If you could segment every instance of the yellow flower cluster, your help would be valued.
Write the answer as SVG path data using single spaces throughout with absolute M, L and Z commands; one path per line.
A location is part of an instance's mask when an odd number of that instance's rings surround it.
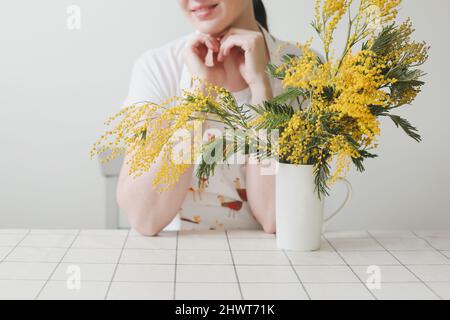
M 345 174 L 345 172 L 349 170 L 349 166 L 352 158 L 359 158 L 360 154 L 348 141 L 343 135 L 338 135 L 333 137 L 327 142 L 326 146 L 329 150 L 336 158 L 336 168 L 331 178 L 331 183 L 334 183 L 340 176 Z
M 326 0 L 325 2 L 324 9 L 325 17 L 331 16 L 331 18 L 327 24 L 325 28 L 324 41 L 324 46 L 325 54 L 328 56 L 330 49 L 331 44 L 333 40 L 334 33 L 336 29 L 338 24 L 347 11 L 349 5 L 352 1 L 340 0 Z
M 286 162 L 297 165 L 304 165 L 315 164 L 322 161 L 325 154 L 329 154 L 333 157 L 328 157 L 326 161 L 330 162 L 334 156 L 337 160 L 337 165 L 336 169 L 331 177 L 330 182 L 333 183 L 348 167 L 351 158 L 359 158 L 360 154 L 357 149 L 349 143 L 348 139 L 342 135 L 337 135 L 323 140 L 317 139 L 324 133 L 319 122 L 314 124 L 307 120 L 303 120 L 301 114 L 295 114 L 288 123 L 280 138 L 278 146 L 278 156 Z
M 316 0 L 315 5 L 315 18 L 314 25 L 320 36 L 321 36 L 324 43 L 325 54 L 328 56 L 330 49 L 331 44 L 333 40 L 334 33 L 336 29 L 338 24 L 346 13 L 353 0 Z
M 413 29 L 411 21 L 407 20 L 398 27 L 396 31 L 400 36 L 390 41 L 387 45 L 385 49 L 384 55 L 386 62 L 389 66 L 400 64 L 405 65 L 415 65 L 424 63 L 428 58 L 428 52 L 429 46 L 424 42 L 416 42 L 411 40 L 411 36 L 415 30 Z
M 302 46 L 303 55 L 293 60 L 287 65 L 280 66 L 278 71 L 285 71 L 285 77 L 282 84 L 287 88 L 291 87 L 300 88 L 306 91 L 311 91 L 312 110 L 318 114 L 328 112 L 335 112 L 339 114 L 339 120 L 344 117 L 351 118 L 356 122 L 358 131 L 352 133 L 355 138 L 359 138 L 364 135 L 366 137 L 369 144 L 380 131 L 378 119 L 370 112 L 369 105 L 387 106 L 390 97 L 388 93 L 379 89 L 395 80 L 386 80 L 382 73 L 385 65 L 377 63 L 376 56 L 370 51 L 360 51 L 355 54 L 347 54 L 339 66 L 331 60 L 321 64 L 317 62 L 317 55 L 307 46 Z M 332 91 L 332 95 L 325 98 L 325 89 Z
M 182 97 L 173 97 L 160 104 L 146 103 L 134 105 L 123 109 L 105 122 L 106 126 L 119 121 L 111 131 L 107 131 L 93 146 L 91 153 L 91 158 L 97 155 L 101 155 L 106 152 L 111 153 L 102 159 L 102 162 L 108 162 L 118 155 L 124 153 L 128 156 L 127 161 L 130 168 L 129 174 L 137 178 L 150 170 L 152 165 L 159 159 L 163 159 L 153 181 L 153 186 L 158 186 L 160 191 L 166 190 L 175 184 L 202 151 L 198 146 L 199 141 L 194 141 L 193 145 L 181 151 L 187 151 L 189 158 L 185 161 L 175 161 L 178 159 L 175 146 L 184 143 L 191 142 L 191 137 L 197 138 L 197 135 L 192 135 L 193 131 L 206 120 L 205 111 L 212 108 L 220 108 L 222 100 L 230 94 L 226 90 L 207 84 L 199 84 L 194 91 L 184 91 Z M 191 135 L 180 135 L 180 139 L 173 139 L 177 132 L 191 133 Z
M 284 87 L 293 87 L 300 88 L 306 90 L 311 90 L 316 86 L 311 82 L 318 82 L 317 77 L 320 71 L 317 61 L 317 54 L 310 49 L 310 42 L 304 45 L 298 44 L 298 47 L 302 50 L 302 55 L 298 57 L 292 58 L 289 63 L 280 65 L 277 70 L 277 73 L 284 73 L 285 75 L 283 82 Z
M 421 65 L 427 61 L 429 57 L 428 51 L 430 47 L 424 42 L 417 42 L 412 40 L 411 36 L 415 30 L 413 29 L 411 21 L 408 19 L 407 21 L 401 24 L 393 31 L 397 36 L 392 38 L 385 46 L 380 54 L 382 57 L 378 58 L 379 63 L 384 65 L 388 68 L 395 70 L 401 68 L 408 68 L 411 66 L 416 66 Z M 391 98 L 391 101 L 394 105 L 399 106 L 411 103 L 416 97 L 420 91 L 420 89 L 417 85 L 404 90 L 401 95 L 394 94 Z
M 386 66 L 378 61 L 376 56 L 372 51 L 364 50 L 346 55 L 342 61 L 329 60 L 323 63 L 319 63 L 316 55 L 308 45 L 302 47 L 303 56 L 291 59 L 287 64 L 279 66 L 277 72 L 283 72 L 285 76 L 283 82 L 284 88 L 299 88 L 310 93 L 311 106 L 305 110 L 301 110 L 292 117 L 281 135 L 279 143 L 279 155 L 282 160 L 294 164 L 313 164 L 321 161 L 325 154 L 329 155 L 328 160 L 337 159 L 337 167 L 332 177 L 332 182 L 347 168 L 351 158 L 360 158 L 358 147 L 374 147 L 376 143 L 376 138 L 380 133 L 380 122 L 368 107 L 372 105 L 386 107 L 390 104 L 390 96 L 382 87 L 395 82 L 395 80 L 386 79 L 382 73 Z M 344 135 L 324 136 L 322 125 L 322 119 L 331 128 L 336 127 L 356 141 L 358 145 L 352 145 Z M 323 117 L 330 114 L 327 120 Z
M 282 126 L 278 149 L 281 161 L 299 165 L 318 164 L 336 159 L 336 169 L 331 178 L 332 182 L 347 170 L 351 160 L 360 161 L 365 157 L 372 156 L 365 151 L 378 147 L 377 138 L 380 134 L 380 123 L 378 116 L 386 113 L 390 107 L 409 103 L 414 100 L 420 89 L 412 82 L 396 84 L 407 72 L 398 73 L 399 66 L 404 70 L 424 63 L 428 58 L 428 48 L 425 43 L 416 43 L 409 39 L 413 31 L 409 21 L 397 27 L 388 26 L 397 16 L 401 0 L 360 0 L 356 16 L 349 16 L 348 36 L 343 55 L 338 59 L 329 56 L 334 33 L 343 16 L 356 1 L 350 0 L 329 1 L 325 0 L 316 0 L 316 13 L 313 25 L 322 40 L 326 57 L 322 62 L 311 48 L 311 40 L 305 45 L 299 45 L 303 55 L 287 60 L 275 70 L 275 74 L 280 77 L 286 90 L 297 88 L 310 103 L 306 108 L 300 108 L 289 121 Z M 353 51 L 355 44 L 365 42 L 362 50 Z
M 398 8 L 401 3 L 401 0 L 361 0 L 362 4 L 361 6 L 364 10 L 376 8 L 379 13 L 379 18 L 381 19 L 381 23 L 386 23 L 395 20 L 398 14 Z
M 308 163 L 311 157 L 311 153 L 307 150 L 311 142 L 311 138 L 314 136 L 315 128 L 311 123 L 302 119 L 300 114 L 294 114 L 287 125 L 280 137 L 278 145 L 278 153 L 280 158 L 285 160 L 288 163 L 299 165 L 309 164 Z
M 361 136 L 366 136 L 366 144 L 371 144 L 375 137 L 380 134 L 379 122 L 368 107 L 373 105 L 378 106 L 387 107 L 390 100 L 389 94 L 386 91 L 379 89 L 388 84 L 396 81 L 386 79 L 382 73 L 385 66 L 377 63 L 375 54 L 370 51 L 361 51 L 355 54 L 349 54 L 344 59 L 337 75 L 333 79 L 333 83 L 336 97 L 330 106 L 330 110 L 338 112 L 342 116 L 346 116 L 355 120 L 358 126 L 358 131 L 353 133 L 355 139 Z
M 363 40 L 367 40 L 369 44 L 373 41 L 373 35 L 385 26 L 395 20 L 398 14 L 398 8 L 401 3 L 401 0 L 360 0 L 359 10 L 356 16 L 350 20 L 349 31 L 349 37 L 347 45 L 347 50 L 356 43 Z

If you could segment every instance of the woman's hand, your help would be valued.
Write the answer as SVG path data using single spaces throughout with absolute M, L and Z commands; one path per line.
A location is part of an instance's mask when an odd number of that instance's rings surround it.
M 271 91 L 269 77 L 266 71 L 270 58 L 266 48 L 265 40 L 263 34 L 260 32 L 235 28 L 231 28 L 221 40 L 220 48 L 217 59 L 219 62 L 223 62 L 228 57 L 232 57 L 237 63 L 240 72 L 242 76 L 251 89 L 253 95 L 263 96 L 272 95 L 267 91 Z
M 212 84 L 222 87 L 225 85 L 226 77 L 226 73 L 223 64 L 217 60 L 217 54 L 220 49 L 220 44 L 219 40 L 208 35 L 200 34 L 196 34 L 190 39 L 189 39 L 186 45 L 184 53 L 185 62 L 191 74 Z M 208 66 L 206 63 L 206 59 L 209 51 L 213 51 L 213 66 Z
M 259 103 L 272 97 L 272 92 L 269 77 L 266 72 L 266 69 L 270 59 L 266 47 L 264 37 L 262 33 L 243 29 L 232 28 L 225 33 L 220 41 L 216 38 L 202 34 L 196 34 L 187 42 L 185 50 L 185 62 L 192 75 L 203 79 L 212 84 L 226 88 L 232 91 L 239 91 L 242 86 L 241 82 L 245 82 L 251 90 L 253 99 L 252 103 Z M 213 65 L 209 67 L 205 61 L 209 51 L 213 52 Z

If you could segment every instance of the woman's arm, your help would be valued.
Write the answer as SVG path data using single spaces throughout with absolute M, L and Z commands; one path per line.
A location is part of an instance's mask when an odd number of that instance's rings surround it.
M 177 184 L 172 188 L 164 192 L 160 193 L 151 186 L 156 173 L 163 162 L 167 161 L 161 156 L 152 168 L 151 171 L 135 179 L 128 174 L 129 166 L 125 164 L 123 165 L 119 179 L 117 191 L 117 200 L 120 207 L 126 214 L 130 225 L 139 233 L 146 236 L 155 236 L 174 219 L 182 204 L 187 193 L 191 182 L 193 170 L 193 165 L 183 174 Z
M 129 166 L 125 163 L 122 168 L 119 179 L 117 190 L 117 200 L 120 207 L 125 212 L 132 227 L 141 234 L 149 236 L 157 235 L 161 230 L 171 222 L 178 212 L 186 196 L 192 181 L 194 166 L 193 163 L 180 178 L 176 185 L 162 193 L 158 192 L 151 184 L 162 164 L 168 161 L 162 152 L 158 159 L 151 167 L 150 171 L 137 178 L 129 176 Z M 209 50 L 218 51 L 219 44 L 217 40 L 205 35 L 195 34 L 186 44 L 184 55 L 185 62 L 189 69 L 191 74 L 215 84 L 220 85 L 224 77 L 220 68 L 207 68 L 204 61 Z M 136 68 L 131 87 L 132 91 L 145 91 L 149 88 L 153 88 L 152 95 L 163 101 L 160 92 L 165 92 L 159 85 L 159 79 L 152 74 L 152 69 L 138 64 Z M 149 84 L 144 85 L 149 78 L 154 81 Z M 133 98 L 140 94 L 132 94 Z M 155 62 L 155 68 L 159 65 Z
M 143 235 L 150 236 L 155 236 L 166 226 L 172 221 L 180 209 L 192 180 L 194 165 L 193 163 L 180 178 L 176 185 L 164 192 L 160 192 L 151 185 L 162 164 L 168 161 L 164 152 L 161 152 L 159 157 L 151 167 L 150 171 L 135 179 L 129 175 L 129 165 L 124 162 L 119 178 L 117 190 L 117 200 L 120 208 L 126 213 L 130 225 L 138 232 Z

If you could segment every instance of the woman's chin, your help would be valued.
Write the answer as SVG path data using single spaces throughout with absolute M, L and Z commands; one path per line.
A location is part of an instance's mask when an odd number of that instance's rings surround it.
M 226 32 L 227 26 L 222 23 L 218 21 L 200 21 L 202 22 L 198 22 L 195 24 L 195 28 L 202 33 L 217 37 L 221 36 Z

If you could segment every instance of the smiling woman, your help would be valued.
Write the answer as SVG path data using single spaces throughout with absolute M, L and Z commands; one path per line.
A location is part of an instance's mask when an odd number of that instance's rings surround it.
M 129 106 L 142 101 L 161 103 L 173 96 L 180 95 L 184 89 L 191 89 L 193 76 L 231 91 L 239 104 L 251 103 L 256 104 L 269 99 L 275 94 L 281 93 L 282 87 L 278 80 L 270 79 L 266 72 L 269 62 L 278 64 L 282 55 L 287 53 L 299 54 L 297 47 L 276 39 L 268 33 L 264 6 L 261 1 L 243 0 L 178 0 L 183 12 L 195 28 L 196 32 L 171 42 L 164 46 L 144 53 L 135 65 L 128 96 L 125 105 Z M 161 193 L 150 185 L 170 160 L 162 151 L 151 167 L 139 178 L 129 177 L 130 167 L 127 160 L 122 168 L 117 191 L 118 202 L 133 228 L 145 235 L 156 235 L 170 224 L 174 229 L 219 229 L 223 228 L 262 229 L 269 233 L 275 233 L 274 176 L 265 176 L 260 173 L 261 165 L 245 164 L 218 165 L 214 176 L 201 184 L 205 187 L 198 189 L 198 180 L 195 176 L 195 164 L 190 165 L 173 187 Z M 225 127 L 213 121 L 206 121 L 204 137 L 209 138 L 220 135 Z M 208 57 L 212 59 L 211 64 L 207 63 Z M 276 52 L 279 47 L 283 48 L 280 52 Z
M 215 10 L 218 6 L 218 4 L 215 4 L 211 5 L 198 5 L 189 10 L 199 21 L 206 20 L 213 18 L 214 14 L 218 12 Z
M 261 0 L 235 0 L 221 1 L 215 0 L 209 1 L 195 0 L 179 0 L 179 3 L 184 13 L 197 30 L 203 33 L 215 36 L 220 36 L 228 28 L 233 25 L 237 26 L 244 22 L 248 22 L 255 19 L 267 30 L 267 21 L 264 6 Z

